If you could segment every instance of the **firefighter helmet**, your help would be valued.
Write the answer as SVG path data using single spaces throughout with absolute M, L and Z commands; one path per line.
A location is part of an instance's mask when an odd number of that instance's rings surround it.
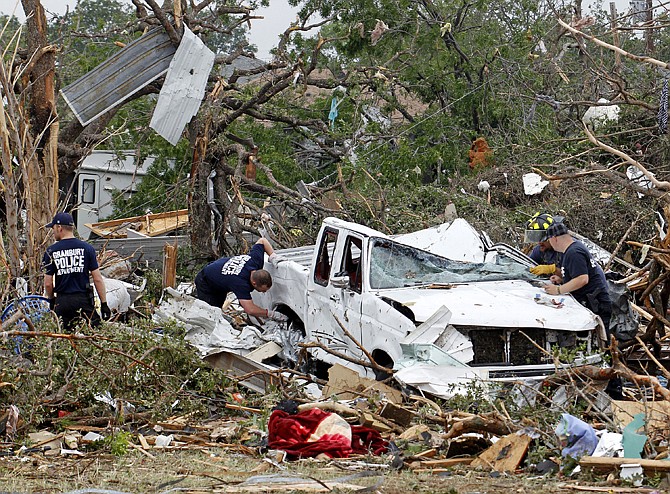
M 546 234 L 546 230 L 556 221 L 553 216 L 547 213 L 538 212 L 529 219 L 527 223 L 524 238 L 524 243 L 535 243 L 543 241 Z

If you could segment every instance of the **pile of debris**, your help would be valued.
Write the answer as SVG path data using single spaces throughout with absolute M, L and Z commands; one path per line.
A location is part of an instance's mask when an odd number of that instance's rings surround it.
M 667 312 L 670 238 L 666 235 L 658 247 L 629 241 L 649 258 L 647 265 L 617 281 L 632 290 L 636 303 L 629 305 L 647 322 L 627 339 L 612 340 L 610 365 L 562 365 L 578 358 L 578 352 L 545 355 L 556 363 L 555 372 L 533 381 L 522 378 L 461 380 L 439 398 L 396 377 L 392 368 L 384 381 L 367 378 L 343 364 L 330 365 L 326 372 L 314 372 L 313 362 L 306 354 L 312 343 L 303 340 L 300 331 L 286 332 L 279 323 L 255 324 L 233 303 L 224 312 L 172 289 L 157 311 L 150 331 L 141 333 L 120 324 L 114 328 L 119 337 L 38 332 L 29 317 L 23 317 L 30 331 L 12 329 L 17 320 L 3 322 L 3 337 L 12 343 L 19 336 L 70 343 L 70 358 L 84 361 L 95 371 L 95 364 L 106 352 L 129 362 L 110 375 L 109 386 L 115 385 L 115 395 L 97 390 L 93 398 L 108 408 L 104 417 L 91 414 L 80 395 L 68 401 L 64 397 L 73 390 L 69 375 L 60 389 L 50 389 L 48 399 L 38 395 L 42 405 L 49 402 L 53 415 L 23 421 L 22 411 L 10 401 L 0 426 L 8 441 L 0 445 L 0 453 L 8 462 L 37 455 L 88 456 L 104 449 L 119 452 L 131 449 L 152 460 L 163 451 L 225 449 L 262 460 L 254 474 L 286 467 L 287 462 L 308 458 L 329 463 L 336 461 L 383 471 L 407 469 L 419 474 L 441 474 L 463 469 L 511 474 L 515 473 L 552 474 L 573 478 L 580 471 L 611 474 L 612 483 L 657 485 L 670 470 L 667 459 L 670 416 L 669 372 L 665 368 Z M 28 347 L 25 357 L 42 365 L 0 375 L 0 389 L 21 388 L 21 377 L 48 378 L 60 368 L 74 368 L 73 360 L 56 363 L 59 351 L 49 345 Z M 187 352 L 171 344 L 184 338 L 213 369 L 224 370 L 230 382 L 220 381 L 206 397 L 202 390 L 200 367 L 186 369 L 178 375 L 172 365 Z M 133 399 L 116 380 L 122 377 L 138 389 L 165 385 L 159 401 Z M 626 379 L 625 400 L 614 400 L 604 391 L 608 381 L 616 376 Z M 179 411 L 186 396 L 206 403 L 205 409 L 158 418 L 167 410 Z M 131 271 L 113 261 L 115 276 Z M 177 320 L 186 329 L 184 335 L 169 328 Z M 52 429 L 25 434 L 38 423 Z M 84 353 L 83 343 L 91 345 L 93 353 Z M 378 366 L 372 358 L 362 365 Z M 133 340 L 129 348 L 116 345 Z

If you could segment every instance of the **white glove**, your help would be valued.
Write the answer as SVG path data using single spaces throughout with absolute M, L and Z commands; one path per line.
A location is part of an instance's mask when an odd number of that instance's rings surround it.
M 268 318 L 275 321 L 280 322 L 286 322 L 290 319 L 286 315 L 280 312 L 272 310 L 268 310 Z
M 283 257 L 273 252 L 269 257 L 268 262 L 275 267 L 281 262 L 286 261 L 286 258 Z

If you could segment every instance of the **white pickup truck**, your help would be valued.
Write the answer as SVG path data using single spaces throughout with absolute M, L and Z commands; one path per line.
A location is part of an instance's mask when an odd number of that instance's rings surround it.
M 264 294 L 254 292 L 254 300 L 260 306 L 277 310 L 289 315 L 292 329 L 303 331 L 307 340 L 318 341 L 331 349 L 365 361 L 364 353 L 341 328 L 340 323 L 382 366 L 399 368 L 419 362 L 435 368 L 432 379 L 440 379 L 449 368 L 476 370 L 477 377 L 494 378 L 546 375 L 555 369 L 544 350 L 551 351 L 552 347 L 573 347 L 582 341 L 589 351 L 603 333 L 600 319 L 569 296 L 554 300 L 539 287 L 546 282 L 528 273 L 531 260 L 509 246 L 494 245 L 462 219 L 439 227 L 393 238 L 367 227 L 329 217 L 323 223 L 315 246 L 277 251 L 285 260 L 275 266 L 265 263 L 273 278 L 273 288 Z M 343 363 L 340 358 L 315 348 L 312 353 L 319 361 Z M 374 371 L 359 369 L 364 375 Z

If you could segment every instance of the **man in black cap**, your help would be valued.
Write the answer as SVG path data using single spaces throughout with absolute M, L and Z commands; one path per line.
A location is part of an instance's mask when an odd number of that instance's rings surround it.
M 609 325 L 612 309 L 606 279 L 602 269 L 593 258 L 587 248 L 580 242 L 575 241 L 569 233 L 567 226 L 563 223 L 554 223 L 546 230 L 546 238 L 554 250 L 563 254 L 560 270 L 562 274 L 551 276 L 552 284 L 544 285 L 544 289 L 548 294 L 557 295 L 572 293 L 576 300 L 601 317 L 609 339 L 610 332 Z
M 601 318 L 606 332 L 608 345 L 611 339 L 610 322 L 612 311 L 612 305 L 604 273 L 583 243 L 574 240 L 570 234 L 566 225 L 562 223 L 554 223 L 546 230 L 546 238 L 554 250 L 563 254 L 560 269 L 562 275 L 555 275 L 550 277 L 551 284 L 544 285 L 544 291 L 551 295 L 561 295 L 571 293 L 575 298 L 579 302 Z M 623 399 L 622 388 L 622 379 L 615 377 L 609 381 L 605 392 L 615 399 Z
M 52 229 L 56 242 L 47 248 L 43 258 L 45 295 L 50 301 L 51 307 L 62 320 L 66 329 L 72 329 L 77 319 L 84 318 L 94 326 L 100 323 L 100 317 L 95 309 L 92 291 L 90 290 L 89 274 L 92 276 L 94 285 L 100 299 L 102 319 L 109 319 L 111 312 L 106 301 L 106 291 L 104 281 L 100 272 L 95 250 L 91 245 L 74 237 L 74 222 L 71 215 L 64 212 L 56 213 L 51 223 L 45 226 Z

